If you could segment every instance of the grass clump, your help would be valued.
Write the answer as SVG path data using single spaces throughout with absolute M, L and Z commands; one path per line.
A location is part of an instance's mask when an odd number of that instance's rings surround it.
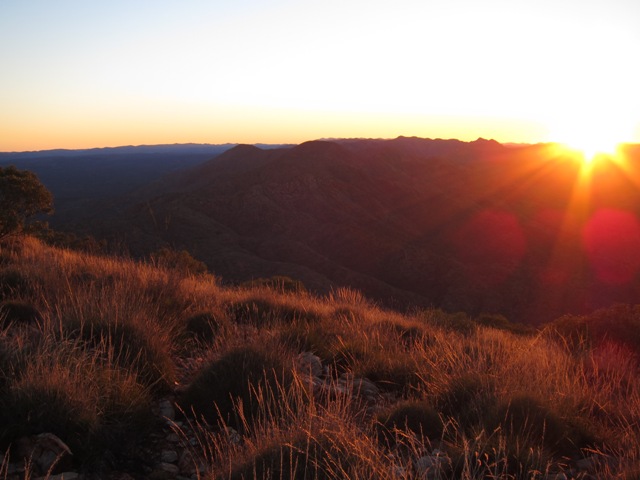
M 230 317 L 240 324 L 249 324 L 261 327 L 267 327 L 276 325 L 282 323 L 289 323 L 297 321 L 306 321 L 313 322 L 318 320 L 319 316 L 315 311 L 306 308 L 287 296 L 278 297 L 274 295 L 262 292 L 259 295 L 253 294 L 246 297 L 231 301 L 228 305 L 227 309 Z
M 21 301 L 5 301 L 0 303 L 0 327 L 8 326 L 12 324 L 27 325 L 42 325 L 43 319 L 39 310 L 29 303 Z
M 170 354 L 170 348 L 163 332 L 156 327 L 156 331 L 150 331 L 145 322 L 138 319 L 131 319 L 127 321 L 110 321 L 101 317 L 88 317 L 80 319 L 71 317 L 65 320 L 63 324 L 69 337 L 79 339 L 82 343 L 83 348 L 90 350 L 98 350 L 106 346 L 110 356 L 109 361 L 118 366 L 134 373 L 142 384 L 158 392 L 164 392 L 169 390 L 176 378 L 175 366 Z
M 582 429 L 575 428 L 572 424 L 563 418 L 555 411 L 547 407 L 537 399 L 528 395 L 520 395 L 512 398 L 507 402 L 502 403 L 497 406 L 493 417 L 489 421 L 489 429 L 494 430 L 501 430 L 506 436 L 509 442 L 517 443 L 526 440 L 533 447 L 540 445 L 553 454 L 568 457 L 580 455 L 582 449 L 588 447 L 589 440 Z
M 439 413 L 431 404 L 424 400 L 408 400 L 393 405 L 389 410 L 378 417 L 382 435 L 386 442 L 395 443 L 396 431 L 401 430 L 422 439 L 427 439 L 430 441 L 437 441 L 442 437 L 444 426 L 442 419 Z
M 490 387 L 491 381 L 484 375 L 476 373 L 469 373 L 453 377 L 447 387 L 437 398 L 436 403 L 446 417 L 454 419 L 460 429 L 470 434 L 481 426 L 486 413 L 493 408 L 496 400 Z
M 307 292 L 306 288 L 301 280 L 295 280 L 286 276 L 274 276 L 272 277 L 255 279 L 241 284 L 245 288 L 251 289 L 260 288 L 267 288 L 282 294 L 290 293 L 299 294 Z
M 10 266 L 0 269 L 0 300 L 4 300 L 12 298 L 26 297 L 31 293 L 32 287 L 31 279 L 22 273 L 17 267 Z
M 185 330 L 188 336 L 202 342 L 212 342 L 220 331 L 227 323 L 227 321 L 222 314 L 211 311 L 202 311 L 188 317 L 185 322 Z
M 116 456 L 127 455 L 134 446 L 149 430 L 153 422 L 150 408 L 151 400 L 149 391 L 130 373 L 98 361 L 98 357 L 109 354 L 105 351 L 90 353 L 83 351 L 76 343 L 60 342 L 48 335 L 39 350 L 30 352 L 26 358 L 18 359 L 24 366 L 10 377 L 0 399 L 0 419 L 4 427 L 0 435 L 0 445 L 9 445 L 24 436 L 47 432 L 55 434 L 70 447 L 78 464 L 87 466 L 98 462 L 106 449 Z
M 214 424 L 221 422 L 240 428 L 251 425 L 260 408 L 258 400 L 258 392 L 262 390 L 268 391 L 273 396 L 267 401 L 280 402 L 293 382 L 292 366 L 293 362 L 289 355 L 277 351 L 265 345 L 254 344 L 230 349 L 204 367 L 196 376 L 188 387 L 181 401 L 182 407 L 187 412 L 191 411 L 208 422 Z

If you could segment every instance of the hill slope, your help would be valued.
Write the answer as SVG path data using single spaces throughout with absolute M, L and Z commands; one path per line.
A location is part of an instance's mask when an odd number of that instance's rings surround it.
M 285 282 L 270 287 L 224 288 L 211 275 L 195 275 L 112 257 L 100 257 L 47 247 L 32 239 L 0 245 L 0 458 L 0 470 L 7 478 L 44 476 L 51 462 L 51 440 L 57 438 L 70 448 L 51 471 L 82 472 L 86 478 L 173 478 L 195 476 L 208 479 L 274 478 L 327 479 L 360 478 L 526 479 L 589 478 L 637 478 L 640 466 L 640 388 L 638 364 L 640 337 L 636 336 L 640 307 L 621 307 L 589 317 L 567 317 L 539 332 L 520 330 L 501 317 L 456 315 L 430 309 L 403 315 L 377 307 L 354 290 L 340 289 L 325 297 L 311 296 Z M 585 330 L 598 335 L 580 336 Z
M 147 187 L 121 201 L 116 216 L 104 211 L 92 229 L 102 236 L 123 236 L 134 252 L 144 253 L 166 244 L 192 252 L 226 281 L 241 282 L 252 278 L 285 275 L 302 280 L 311 289 L 325 293 L 333 285 L 350 285 L 387 304 L 402 308 L 431 305 L 451 310 L 499 312 L 517 320 L 537 323 L 567 312 L 581 313 L 619 301 L 633 301 L 639 293 L 640 241 L 637 218 L 640 208 L 640 193 L 631 180 L 638 166 L 637 149 L 628 148 L 626 170 L 606 159 L 593 167 L 588 181 L 575 158 L 551 145 L 505 147 L 493 141 L 432 140 L 400 137 L 394 140 L 311 141 L 292 148 L 267 150 L 241 145 L 216 158 Z M 587 229 L 605 232 L 585 239 Z

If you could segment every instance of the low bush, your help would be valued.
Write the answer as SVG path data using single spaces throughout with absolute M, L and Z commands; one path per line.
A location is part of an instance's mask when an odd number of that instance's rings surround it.
M 315 311 L 309 310 L 293 303 L 288 302 L 284 299 L 270 298 L 264 294 L 260 296 L 253 296 L 240 300 L 234 301 L 228 304 L 227 309 L 230 317 L 240 324 L 250 324 L 258 326 L 270 326 L 302 320 L 312 322 L 317 321 L 320 317 Z
M 521 447 L 525 441 L 532 447 L 542 446 L 554 455 L 566 456 L 570 457 L 581 454 L 581 449 L 586 448 L 593 439 L 583 427 L 578 428 L 568 421 L 533 397 L 526 395 L 520 395 L 497 405 L 493 415 L 488 415 L 488 426 L 491 431 L 499 429 L 506 435 L 508 443 L 519 439 Z
M 533 334 L 535 331 L 533 328 L 520 323 L 511 323 L 505 316 L 498 314 L 490 314 L 484 313 L 475 318 L 475 320 L 479 325 L 505 331 L 516 334 L 521 335 Z
M 286 276 L 274 276 L 272 277 L 255 279 L 244 283 L 241 286 L 249 289 L 266 287 L 279 293 L 296 293 L 294 294 L 306 293 L 307 291 L 303 283 L 299 280 L 295 280 Z
M 5 301 L 0 303 L 0 327 L 4 327 L 12 324 L 31 325 L 42 325 L 43 319 L 39 310 L 29 303 L 20 301 Z
M 188 335 L 199 341 L 206 342 L 212 342 L 216 336 L 220 331 L 226 325 L 227 321 L 221 312 L 206 311 L 202 311 L 188 317 L 185 322 L 185 330 Z
M 572 350 L 590 348 L 605 341 L 620 343 L 631 349 L 635 354 L 640 356 L 640 305 L 617 304 L 611 307 L 599 310 L 587 315 L 565 315 L 553 321 L 547 328 L 547 332 L 555 335 Z
M 427 439 L 430 441 L 436 441 L 440 439 L 443 433 L 443 422 L 437 410 L 427 402 L 423 400 L 410 400 L 395 404 L 389 410 L 378 417 L 379 430 L 384 440 L 390 444 L 394 444 L 395 434 L 395 430 L 402 430 L 412 434 L 421 439 Z
M 101 348 L 106 345 L 109 349 L 110 360 L 119 366 L 135 373 L 141 383 L 157 392 L 167 391 L 173 385 L 176 373 L 167 339 L 160 330 L 151 330 L 143 322 L 129 321 L 110 321 L 99 318 L 71 319 L 67 318 L 62 322 L 69 338 L 77 338 L 84 342 L 86 348 L 92 349 Z
M 114 456 L 130 454 L 129 450 L 145 436 L 154 422 L 151 411 L 151 400 L 148 390 L 137 382 L 134 376 L 122 370 L 95 361 L 97 354 L 84 353 L 73 345 L 63 344 L 39 352 L 39 357 L 28 360 L 22 375 L 11 378 L 0 400 L 0 423 L 4 426 L 0 433 L 0 445 L 9 445 L 24 436 L 48 432 L 60 437 L 71 449 L 77 462 L 86 466 L 98 461 L 107 449 Z
M 453 378 L 442 393 L 437 397 L 436 404 L 442 413 L 448 418 L 453 418 L 461 430 L 470 434 L 474 428 L 480 426 L 487 413 L 494 407 L 495 401 L 494 395 L 487 384 L 491 382 L 488 378 L 478 373 L 468 373 Z
M 245 427 L 245 420 L 249 427 L 260 410 L 268 409 L 270 405 L 260 405 L 259 402 L 279 402 L 281 394 L 287 391 L 293 382 L 292 359 L 285 353 L 279 352 L 267 345 L 250 345 L 231 349 L 204 367 L 196 376 L 188 387 L 180 403 L 184 411 L 191 412 L 211 423 L 223 422 L 237 428 Z M 259 398 L 258 390 L 266 391 L 266 397 Z
M 32 285 L 29 277 L 28 277 L 15 267 L 7 267 L 0 270 L 0 300 L 15 298 L 26 298 L 31 293 Z
M 417 316 L 430 325 L 440 328 L 446 331 L 459 333 L 465 335 L 470 335 L 476 331 L 478 323 L 474 322 L 465 312 L 449 313 L 445 312 L 439 309 L 432 309 L 421 312 Z

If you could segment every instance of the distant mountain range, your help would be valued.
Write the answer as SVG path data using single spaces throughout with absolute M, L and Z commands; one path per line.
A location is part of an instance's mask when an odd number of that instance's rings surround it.
M 29 169 L 29 163 L 58 199 L 61 191 L 84 200 L 57 219 L 57 224 L 126 243 L 134 254 L 143 255 L 163 246 L 188 250 L 226 282 L 238 283 L 255 278 L 282 275 L 302 280 L 309 289 L 322 292 L 339 285 L 349 285 L 384 304 L 403 309 L 432 305 L 451 311 L 503 313 L 513 320 L 538 323 L 568 312 L 584 312 L 619 301 L 637 303 L 640 298 L 640 226 L 640 192 L 637 185 L 640 147 L 626 146 L 624 165 L 607 160 L 594 164 L 588 176 L 578 162 L 552 145 L 506 146 L 486 139 L 468 142 L 399 137 L 393 140 L 347 140 L 315 141 L 293 146 L 270 148 L 242 145 L 205 146 L 160 147 L 157 154 L 144 149 L 112 156 L 99 150 L 73 156 L 32 158 L 16 166 Z M 79 178 L 94 174 L 93 184 Z

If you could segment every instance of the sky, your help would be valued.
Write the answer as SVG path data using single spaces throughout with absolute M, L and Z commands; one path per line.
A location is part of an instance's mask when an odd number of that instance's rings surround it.
M 392 138 L 399 135 L 470 140 L 480 137 L 509 142 L 559 141 L 571 144 L 640 141 L 640 0 L 226 0 L 111 0 L 107 2 L 81 0 L 0 0 L 0 151 L 12 151 L 176 143 L 295 143 L 318 138 Z

